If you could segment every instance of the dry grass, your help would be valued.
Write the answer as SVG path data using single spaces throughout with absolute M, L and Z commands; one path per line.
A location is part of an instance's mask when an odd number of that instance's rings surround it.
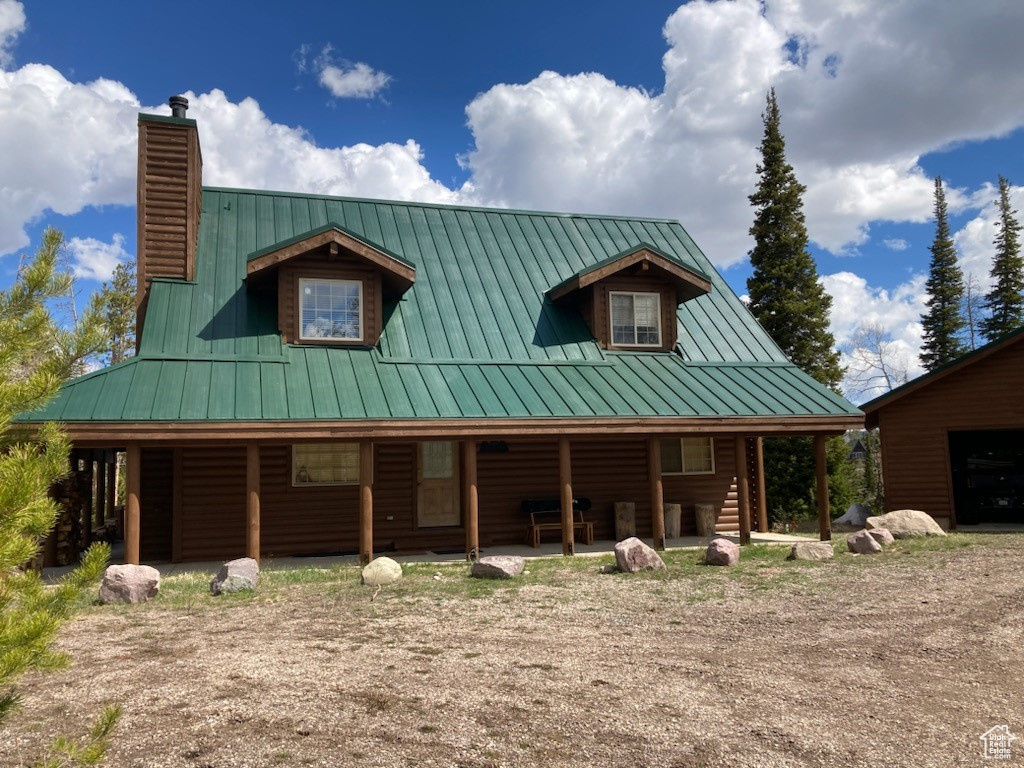
M 748 549 L 738 569 L 704 568 L 692 552 L 670 552 L 668 574 L 632 576 L 598 574 L 602 559 L 531 561 L 529 575 L 514 583 L 467 580 L 464 566 L 411 567 L 402 583 L 371 600 L 353 568 L 269 573 L 257 594 L 213 599 L 204 593 L 208 576 L 166 578 L 162 597 L 142 607 L 89 607 L 63 632 L 61 644 L 76 660 L 72 670 L 24 679 L 25 708 L 0 738 L 0 765 L 27 763 L 56 732 L 79 733 L 108 701 L 125 705 L 108 763 L 117 766 L 465 766 L 944 766 L 981 764 L 979 734 L 998 723 L 1024 733 L 1021 573 L 1024 569 L 1024 536 L 952 536 L 941 542 L 900 543 L 895 550 L 875 558 L 843 556 L 824 564 L 787 563 L 775 548 Z

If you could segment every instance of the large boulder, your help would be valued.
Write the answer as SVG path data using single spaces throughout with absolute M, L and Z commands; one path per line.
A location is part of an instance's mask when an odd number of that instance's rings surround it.
M 864 504 L 854 503 L 849 506 L 844 514 L 840 517 L 833 521 L 833 525 L 848 525 L 855 528 L 862 528 L 866 523 L 867 518 L 871 515 L 870 509 Z
M 830 541 L 802 541 L 794 543 L 787 560 L 796 560 L 821 561 L 834 558 L 834 548 Z
M 739 547 L 736 543 L 724 538 L 714 538 L 707 546 L 705 557 L 705 563 L 709 565 L 722 566 L 733 566 L 738 563 L 740 554 Z
M 215 596 L 221 594 L 232 593 L 255 589 L 260 580 L 259 564 L 255 559 L 246 557 L 233 560 L 224 563 L 216 576 L 211 580 L 210 587 L 211 594 Z
M 377 557 L 362 569 L 362 584 L 369 586 L 384 586 L 392 584 L 400 580 L 403 576 L 401 565 L 393 559 L 386 557 Z
M 635 573 L 642 570 L 665 570 L 666 566 L 659 554 L 652 548 L 636 537 L 631 537 L 617 543 L 614 548 L 617 565 L 620 571 L 628 573 Z
M 475 561 L 471 568 L 471 576 L 478 578 L 503 579 L 508 579 L 518 576 L 523 573 L 525 562 L 524 557 L 514 556 L 486 556 Z
M 930 515 L 918 510 L 903 509 L 891 512 L 887 514 L 868 518 L 866 522 L 868 529 L 888 529 L 896 539 L 930 536 L 946 536 L 945 532 Z
M 894 543 L 894 536 L 890 531 L 884 528 L 878 528 L 876 529 L 867 529 L 867 531 L 884 549 L 884 547 Z
M 123 564 L 125 565 L 111 565 L 105 570 L 99 592 L 99 602 L 106 604 L 118 602 L 134 604 L 144 602 L 158 594 L 160 582 L 160 573 L 151 566 Z
M 847 537 L 847 543 L 849 551 L 856 554 L 876 554 L 882 552 L 882 547 L 867 530 L 862 530 Z

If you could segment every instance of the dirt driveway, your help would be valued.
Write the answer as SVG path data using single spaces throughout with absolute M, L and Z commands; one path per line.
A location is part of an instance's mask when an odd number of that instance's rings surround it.
M 105 703 L 121 702 L 125 710 L 107 761 L 112 766 L 940 766 L 983 764 L 980 734 L 1001 723 L 1020 736 L 1008 765 L 1024 764 L 1024 536 L 953 536 L 941 543 L 907 544 L 876 558 L 844 556 L 825 564 L 786 564 L 779 549 L 755 548 L 732 571 L 699 566 L 694 552 L 670 552 L 668 576 L 601 575 L 597 559 L 533 562 L 520 585 L 469 582 L 460 566 L 411 567 L 399 588 L 386 589 L 373 600 L 352 569 L 270 575 L 254 597 L 214 599 L 204 595 L 202 577 L 165 579 L 164 595 L 144 607 L 91 607 L 63 631 L 61 646 L 73 655 L 73 669 L 24 679 L 25 709 L 0 736 L 0 765 L 29 762 L 56 733 L 81 734 Z

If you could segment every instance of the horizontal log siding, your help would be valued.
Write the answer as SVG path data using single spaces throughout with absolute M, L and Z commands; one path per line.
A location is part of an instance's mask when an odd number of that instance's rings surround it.
M 140 495 L 140 559 L 147 561 L 171 560 L 172 525 L 173 475 L 173 449 L 157 448 L 144 448 L 141 452 Z
M 679 503 L 682 507 L 682 519 L 681 532 L 683 536 L 696 535 L 695 503 L 712 503 L 717 511 L 717 529 L 721 531 L 738 530 L 738 506 L 735 483 L 734 442 L 733 438 L 714 438 L 715 462 L 715 473 L 710 475 L 663 475 L 664 499 L 666 503 Z
M 182 561 L 229 559 L 244 556 L 246 536 L 246 457 L 245 446 L 206 448 L 185 448 L 182 455 Z
M 1016 395 L 1024 373 L 1024 339 L 990 356 L 923 387 L 880 409 L 879 416 L 886 511 L 909 508 L 918 509 L 938 518 L 949 518 L 951 509 L 949 453 L 947 432 L 953 430 L 1024 429 L 1024 401 Z

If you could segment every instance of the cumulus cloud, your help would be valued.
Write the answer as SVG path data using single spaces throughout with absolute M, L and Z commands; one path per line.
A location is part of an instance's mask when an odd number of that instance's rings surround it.
M 16 39 L 26 27 L 26 18 L 22 3 L 15 0 L 0 0 L 0 66 L 8 66 L 11 60 L 10 50 Z
M 336 98 L 359 98 L 366 99 L 375 98 L 393 79 L 389 74 L 375 69 L 366 63 L 335 59 L 333 46 L 329 44 L 324 46 L 319 54 L 311 59 L 311 45 L 304 44 L 293 53 L 293 60 L 299 73 L 314 72 L 317 76 L 319 84 L 325 88 Z
M 888 238 L 883 240 L 883 245 L 890 250 L 897 252 L 901 252 L 907 250 L 910 246 L 909 242 L 901 238 Z
M 118 264 L 128 261 L 131 257 L 124 248 L 124 236 L 116 232 L 109 243 L 92 238 L 71 238 L 66 245 L 71 257 L 71 270 L 75 277 L 94 280 L 100 282 L 109 280 Z
M 713 3 L 698 0 L 680 7 L 665 24 L 664 90 L 653 94 L 616 83 L 598 74 L 562 75 L 546 71 L 527 84 L 500 84 L 477 96 L 466 110 L 475 145 L 465 158 L 475 194 L 485 201 L 509 205 L 642 213 L 680 218 L 719 267 L 741 261 L 749 247 L 750 210 L 746 197 L 754 187 L 764 94 L 773 85 L 777 90 L 790 159 L 807 190 L 805 204 L 810 237 L 836 254 L 867 241 L 872 220 L 924 222 L 931 217 L 932 184 L 918 163 L 920 156 L 960 141 L 1000 136 L 1024 124 L 1024 102 L 1007 103 L 999 95 L 1020 90 L 1024 50 L 1012 40 L 1024 22 L 1024 5 L 1008 0 L 981 5 L 850 1 L 835 5 L 790 0 Z M 951 211 L 967 210 L 975 203 L 968 191 L 950 187 L 947 196 Z

